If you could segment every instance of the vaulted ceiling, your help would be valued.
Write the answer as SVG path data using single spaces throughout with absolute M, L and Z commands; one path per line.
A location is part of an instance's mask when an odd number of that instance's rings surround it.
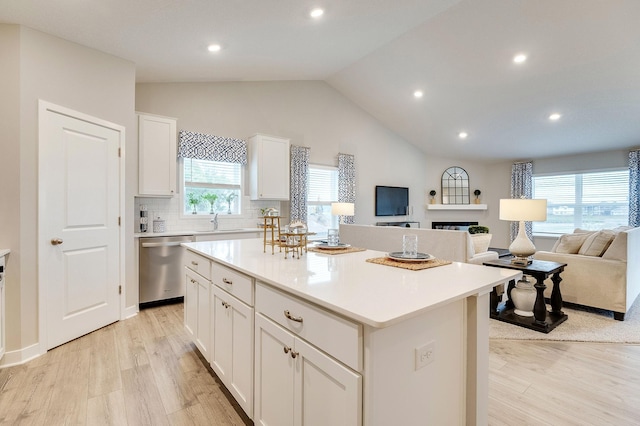
M 0 2 L 0 22 L 20 24 L 136 62 L 138 82 L 324 80 L 407 141 L 439 157 L 486 159 L 524 159 L 640 146 L 640 0 L 124 0 L 7 0 Z M 319 19 L 311 18 L 308 13 L 317 6 L 325 11 Z M 220 44 L 221 50 L 213 54 L 206 49 L 211 44 Z M 523 63 L 512 61 L 517 54 L 527 55 Z M 561 115 L 557 121 L 548 119 L 553 112 Z

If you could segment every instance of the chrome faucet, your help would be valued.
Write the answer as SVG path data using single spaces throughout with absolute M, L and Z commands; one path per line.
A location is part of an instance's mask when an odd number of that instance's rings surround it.
M 213 223 L 214 229 L 212 230 L 217 231 L 218 229 L 218 213 L 216 213 L 213 218 L 213 219 L 210 220 L 211 223 Z

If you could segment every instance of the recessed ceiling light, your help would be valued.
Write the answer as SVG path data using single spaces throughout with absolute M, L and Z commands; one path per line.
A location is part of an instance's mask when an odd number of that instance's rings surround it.
M 458 136 L 461 139 L 466 139 L 468 137 L 468 133 L 463 131 L 459 133 Z
M 414 93 L 414 97 L 417 98 L 422 98 L 423 96 L 423 92 L 419 90 L 416 90 Z
M 547 118 L 552 121 L 556 121 L 560 119 L 561 118 L 561 114 L 557 113 L 553 113 Z
M 218 44 L 212 44 L 208 46 L 208 51 L 211 52 L 218 52 L 221 50 L 221 46 Z
M 519 64 L 523 63 L 526 61 L 527 57 L 525 54 L 518 54 L 513 58 L 513 62 Z
M 310 16 L 313 18 L 319 18 L 324 14 L 324 10 L 319 8 L 315 8 L 317 9 L 313 9 L 310 13 Z

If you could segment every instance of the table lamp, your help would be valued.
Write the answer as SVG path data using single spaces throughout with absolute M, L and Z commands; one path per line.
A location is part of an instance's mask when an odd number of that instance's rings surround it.
M 331 204 L 331 211 L 332 215 L 345 216 L 354 216 L 354 203 L 342 202 L 335 202 Z M 342 218 L 339 219 L 340 223 L 342 223 Z
M 531 263 L 529 256 L 533 255 L 536 250 L 534 245 L 525 232 L 525 221 L 545 221 L 547 218 L 547 199 L 522 199 L 500 199 L 499 220 L 514 221 L 519 222 L 519 230 L 517 236 L 511 244 L 509 250 L 513 256 L 511 263 L 517 265 L 527 265 Z

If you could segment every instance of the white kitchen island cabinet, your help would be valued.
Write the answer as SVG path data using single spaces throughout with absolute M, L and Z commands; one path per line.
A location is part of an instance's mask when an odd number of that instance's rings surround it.
M 290 196 L 289 190 L 290 180 L 290 143 L 289 139 L 259 134 L 249 137 L 250 188 L 250 195 L 252 200 L 289 200 Z
M 210 345 L 210 313 L 211 261 L 204 257 L 188 251 L 185 256 L 184 277 L 185 296 L 184 309 L 184 315 L 185 329 L 192 339 L 206 360 L 210 359 L 209 347 Z
M 337 255 L 308 252 L 298 260 L 263 254 L 262 239 L 187 243 L 183 244 L 191 251 L 211 259 L 213 263 L 254 279 L 255 293 L 254 411 L 252 417 L 255 423 L 285 425 L 336 424 L 378 426 L 394 424 L 457 425 L 486 425 L 488 420 L 488 357 L 489 293 L 495 285 L 519 278 L 520 272 L 459 263 L 416 271 L 369 263 L 366 259 L 384 256 L 384 252 L 368 251 Z

